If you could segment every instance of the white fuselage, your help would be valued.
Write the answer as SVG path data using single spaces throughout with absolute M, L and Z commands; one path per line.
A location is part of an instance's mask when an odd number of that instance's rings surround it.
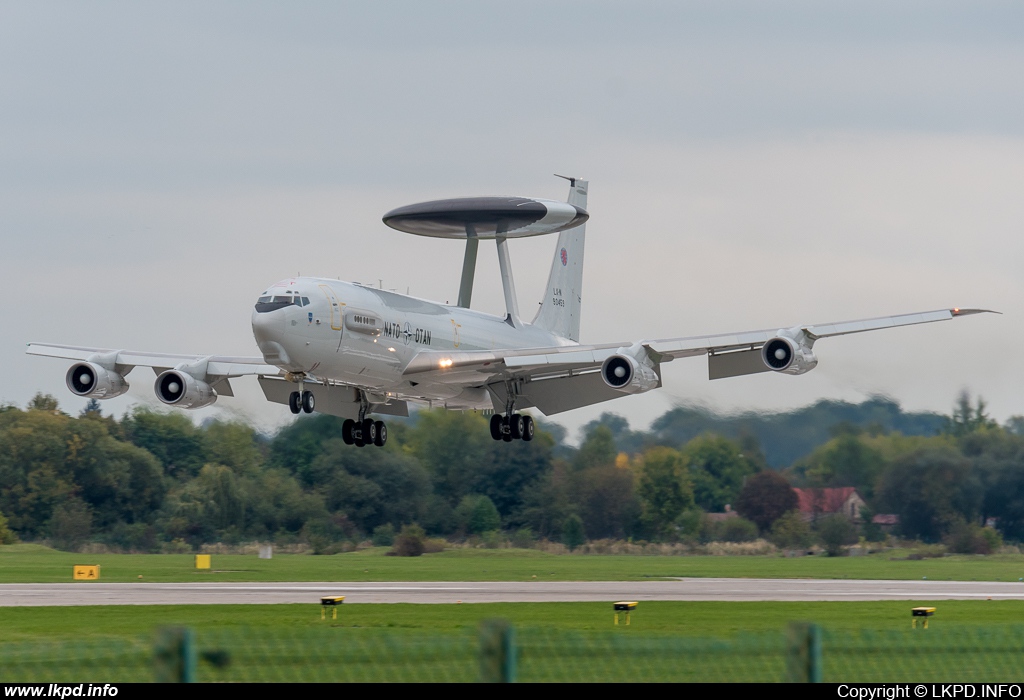
M 571 341 L 529 324 L 510 325 L 504 318 L 461 307 L 442 304 L 379 289 L 331 279 L 295 278 L 276 283 L 260 299 L 300 298 L 305 305 L 293 304 L 261 312 L 259 303 L 252 315 L 253 333 L 266 362 L 291 373 L 302 373 L 321 380 L 359 386 L 391 395 L 451 399 L 464 391 L 464 386 L 410 384 L 401 374 L 411 359 L 421 350 L 464 351 L 575 345 Z

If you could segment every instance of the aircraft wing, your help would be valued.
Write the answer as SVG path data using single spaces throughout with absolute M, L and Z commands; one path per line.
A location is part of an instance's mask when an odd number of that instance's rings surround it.
M 709 378 L 714 379 L 771 371 L 761 356 L 761 348 L 774 338 L 783 336 L 808 350 L 820 338 L 941 321 L 989 311 L 981 309 L 954 308 L 925 312 L 850 321 L 803 325 L 784 329 L 769 329 L 717 335 L 647 340 L 635 342 L 486 351 L 451 352 L 425 351 L 418 354 L 404 370 L 404 376 L 414 382 L 486 385 L 500 402 L 504 402 L 504 380 L 527 380 L 522 392 L 530 404 L 549 414 L 622 396 L 624 392 L 607 386 L 596 372 L 608 357 L 626 353 L 649 365 L 656 375 L 660 387 L 660 364 L 673 359 L 709 355 Z
M 157 374 L 180 364 L 190 364 L 208 361 L 206 371 L 208 375 L 223 378 L 228 378 L 249 375 L 276 375 L 281 372 L 277 367 L 267 364 L 262 357 L 173 354 L 134 351 L 115 349 L 33 343 L 28 343 L 27 354 L 83 361 L 94 361 L 98 359 L 125 369 L 121 374 L 125 374 L 136 366 L 152 367 Z

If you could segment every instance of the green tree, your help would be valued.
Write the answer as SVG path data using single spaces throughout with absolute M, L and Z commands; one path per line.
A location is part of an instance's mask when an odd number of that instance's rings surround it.
M 79 498 L 72 497 L 60 504 L 54 509 L 50 524 L 50 536 L 56 548 L 67 551 L 76 551 L 92 536 L 92 514 L 88 505 Z
M 393 546 L 396 535 L 394 527 L 389 523 L 388 524 L 377 526 L 372 533 L 372 542 L 375 547 Z
M 903 535 L 936 542 L 945 535 L 951 525 L 959 518 L 972 521 L 978 513 L 982 498 L 982 489 L 976 475 L 971 472 L 969 462 L 956 448 L 940 443 L 917 450 L 897 460 L 892 467 L 883 474 L 880 482 L 879 497 L 885 507 L 900 516 L 900 531 Z
M 99 401 L 94 398 L 90 398 L 81 412 L 79 417 L 102 417 L 102 409 Z
M 745 460 L 736 443 L 726 438 L 711 434 L 705 434 L 693 439 L 683 448 L 682 453 L 692 478 L 694 499 L 697 505 L 708 512 L 722 512 L 727 504 L 735 503 L 743 484 L 744 478 L 754 473 L 755 469 Z
M 122 422 L 122 427 L 128 440 L 133 444 L 146 450 L 156 457 L 167 474 L 181 481 L 196 476 L 204 465 L 209 462 L 205 450 L 204 437 L 200 429 L 196 428 L 188 417 L 179 412 L 171 413 L 159 413 L 138 405 Z
M 324 494 L 326 506 L 332 513 L 344 513 L 361 533 L 368 533 L 378 526 L 387 523 L 397 526 L 414 521 L 419 523 L 425 515 L 431 493 L 430 475 L 417 458 L 401 450 L 359 450 L 343 444 L 339 437 L 325 442 L 322 454 L 313 461 L 309 473 L 316 473 L 319 486 L 314 486 L 314 490 Z
M 623 538 L 632 534 L 641 509 L 634 485 L 634 473 L 629 467 L 618 467 L 613 464 L 604 464 L 573 472 L 570 477 L 569 498 L 574 503 L 583 522 L 586 533 L 591 539 L 610 538 Z
M 756 524 L 749 520 L 742 518 L 730 518 L 720 523 L 716 530 L 716 540 L 727 542 L 749 542 L 757 539 L 758 535 L 758 528 Z
M 16 543 L 18 539 L 15 533 L 9 529 L 7 520 L 1 512 L 0 515 L 0 544 L 6 545 Z
M 796 510 L 792 510 L 780 517 L 773 523 L 769 537 L 770 542 L 783 549 L 805 549 L 813 543 L 814 537 L 809 525 Z
M 951 415 L 946 418 L 943 431 L 956 437 L 961 437 L 981 430 L 985 430 L 997 427 L 997 422 L 990 418 L 986 412 L 986 403 L 981 397 L 977 398 L 976 403 L 972 406 L 970 393 L 964 389 L 959 395 L 955 406 Z
M 476 492 L 480 472 L 491 460 L 494 442 L 490 437 L 487 423 L 482 416 L 471 412 L 446 411 L 440 410 L 419 412 L 412 428 L 407 432 L 407 446 L 429 473 L 436 492 L 445 498 L 453 506 L 459 503 L 463 496 Z
M 425 552 L 426 546 L 426 536 L 423 528 L 416 524 L 407 524 L 401 529 L 400 533 L 396 536 L 391 553 L 397 556 L 404 556 L 409 557 L 420 556 Z
M 39 392 L 35 394 L 28 404 L 28 410 L 42 411 L 50 413 L 59 413 L 59 405 L 57 399 L 51 395 Z
M 880 475 L 888 465 L 881 452 L 871 444 L 872 436 L 858 429 L 849 428 L 837 431 L 838 435 L 817 449 L 797 466 L 798 473 L 802 473 L 807 484 L 816 487 L 830 487 L 853 486 L 869 501 L 873 498 L 875 485 Z
M 834 514 L 819 519 L 817 525 L 819 535 L 824 543 L 829 556 L 841 556 L 845 551 L 843 546 L 853 544 L 858 541 L 857 529 L 850 520 L 841 514 Z
M 488 496 L 473 494 L 464 497 L 455 511 L 461 529 L 470 534 L 479 535 L 489 531 L 498 530 L 502 524 L 497 508 Z
M 681 514 L 693 505 L 694 501 L 692 488 L 684 459 L 678 451 L 665 447 L 656 447 L 644 452 L 639 480 L 638 492 L 642 505 L 642 519 L 650 530 L 658 537 L 675 537 L 674 527 Z
M 797 507 L 798 501 L 796 494 L 785 477 L 774 471 L 764 471 L 752 475 L 747 478 L 736 500 L 736 510 L 740 515 L 756 524 L 761 532 L 767 532 L 778 518 Z
M 578 471 L 593 467 L 614 464 L 618 452 L 616 448 L 612 430 L 608 425 L 600 424 L 587 434 L 573 461 L 573 468 Z
M 562 541 L 569 550 L 573 551 L 584 544 L 586 540 L 582 521 L 577 514 L 570 514 L 566 520 L 562 528 L 563 537 Z

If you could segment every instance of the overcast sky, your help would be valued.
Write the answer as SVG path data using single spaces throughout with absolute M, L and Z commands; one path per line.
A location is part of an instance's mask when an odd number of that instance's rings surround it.
M 567 188 L 554 171 L 591 180 L 582 331 L 584 343 L 761 329 L 960 306 L 998 309 L 1005 314 L 820 341 L 818 369 L 801 377 L 762 375 L 708 382 L 705 359 L 680 360 L 664 367 L 664 389 L 556 417 L 571 432 L 606 409 L 619 412 L 639 429 L 679 401 L 727 411 L 787 409 L 825 398 L 852 400 L 885 393 L 909 409 L 947 412 L 961 388 L 984 396 L 997 419 L 1024 413 L 1024 254 L 1024 5 L 1014 2 L 485 2 L 33 2 L 0 3 L 0 266 L 7 298 L 0 308 L 0 400 L 22 405 L 38 390 L 55 394 L 70 412 L 85 404 L 63 385 L 67 362 L 24 356 L 25 342 L 36 341 L 172 352 L 256 355 L 250 324 L 251 303 L 270 282 L 299 273 L 375 283 L 440 301 L 456 298 L 462 252 L 459 243 L 417 238 L 385 228 L 380 215 L 399 205 L 440 197 L 509 194 L 565 199 Z M 544 284 L 555 240 L 543 237 L 514 242 L 511 249 L 521 309 L 535 308 Z M 197 415 L 238 414 L 267 429 L 292 419 L 285 406 L 265 404 L 255 380 L 236 380 L 236 395 Z M 482 245 L 474 307 L 499 312 L 504 308 L 494 251 Z M 128 395 L 103 404 L 118 415 L 135 401 L 154 404 L 151 371 L 138 369 Z

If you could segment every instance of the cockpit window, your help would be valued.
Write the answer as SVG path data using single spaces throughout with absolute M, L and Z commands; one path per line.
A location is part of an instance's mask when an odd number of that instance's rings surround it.
M 302 297 L 302 306 L 306 306 L 310 304 L 310 301 L 308 297 Z
M 299 296 L 279 295 L 277 296 L 263 296 L 258 299 L 255 308 L 258 313 L 265 313 L 289 306 L 294 305 L 302 305 Z

